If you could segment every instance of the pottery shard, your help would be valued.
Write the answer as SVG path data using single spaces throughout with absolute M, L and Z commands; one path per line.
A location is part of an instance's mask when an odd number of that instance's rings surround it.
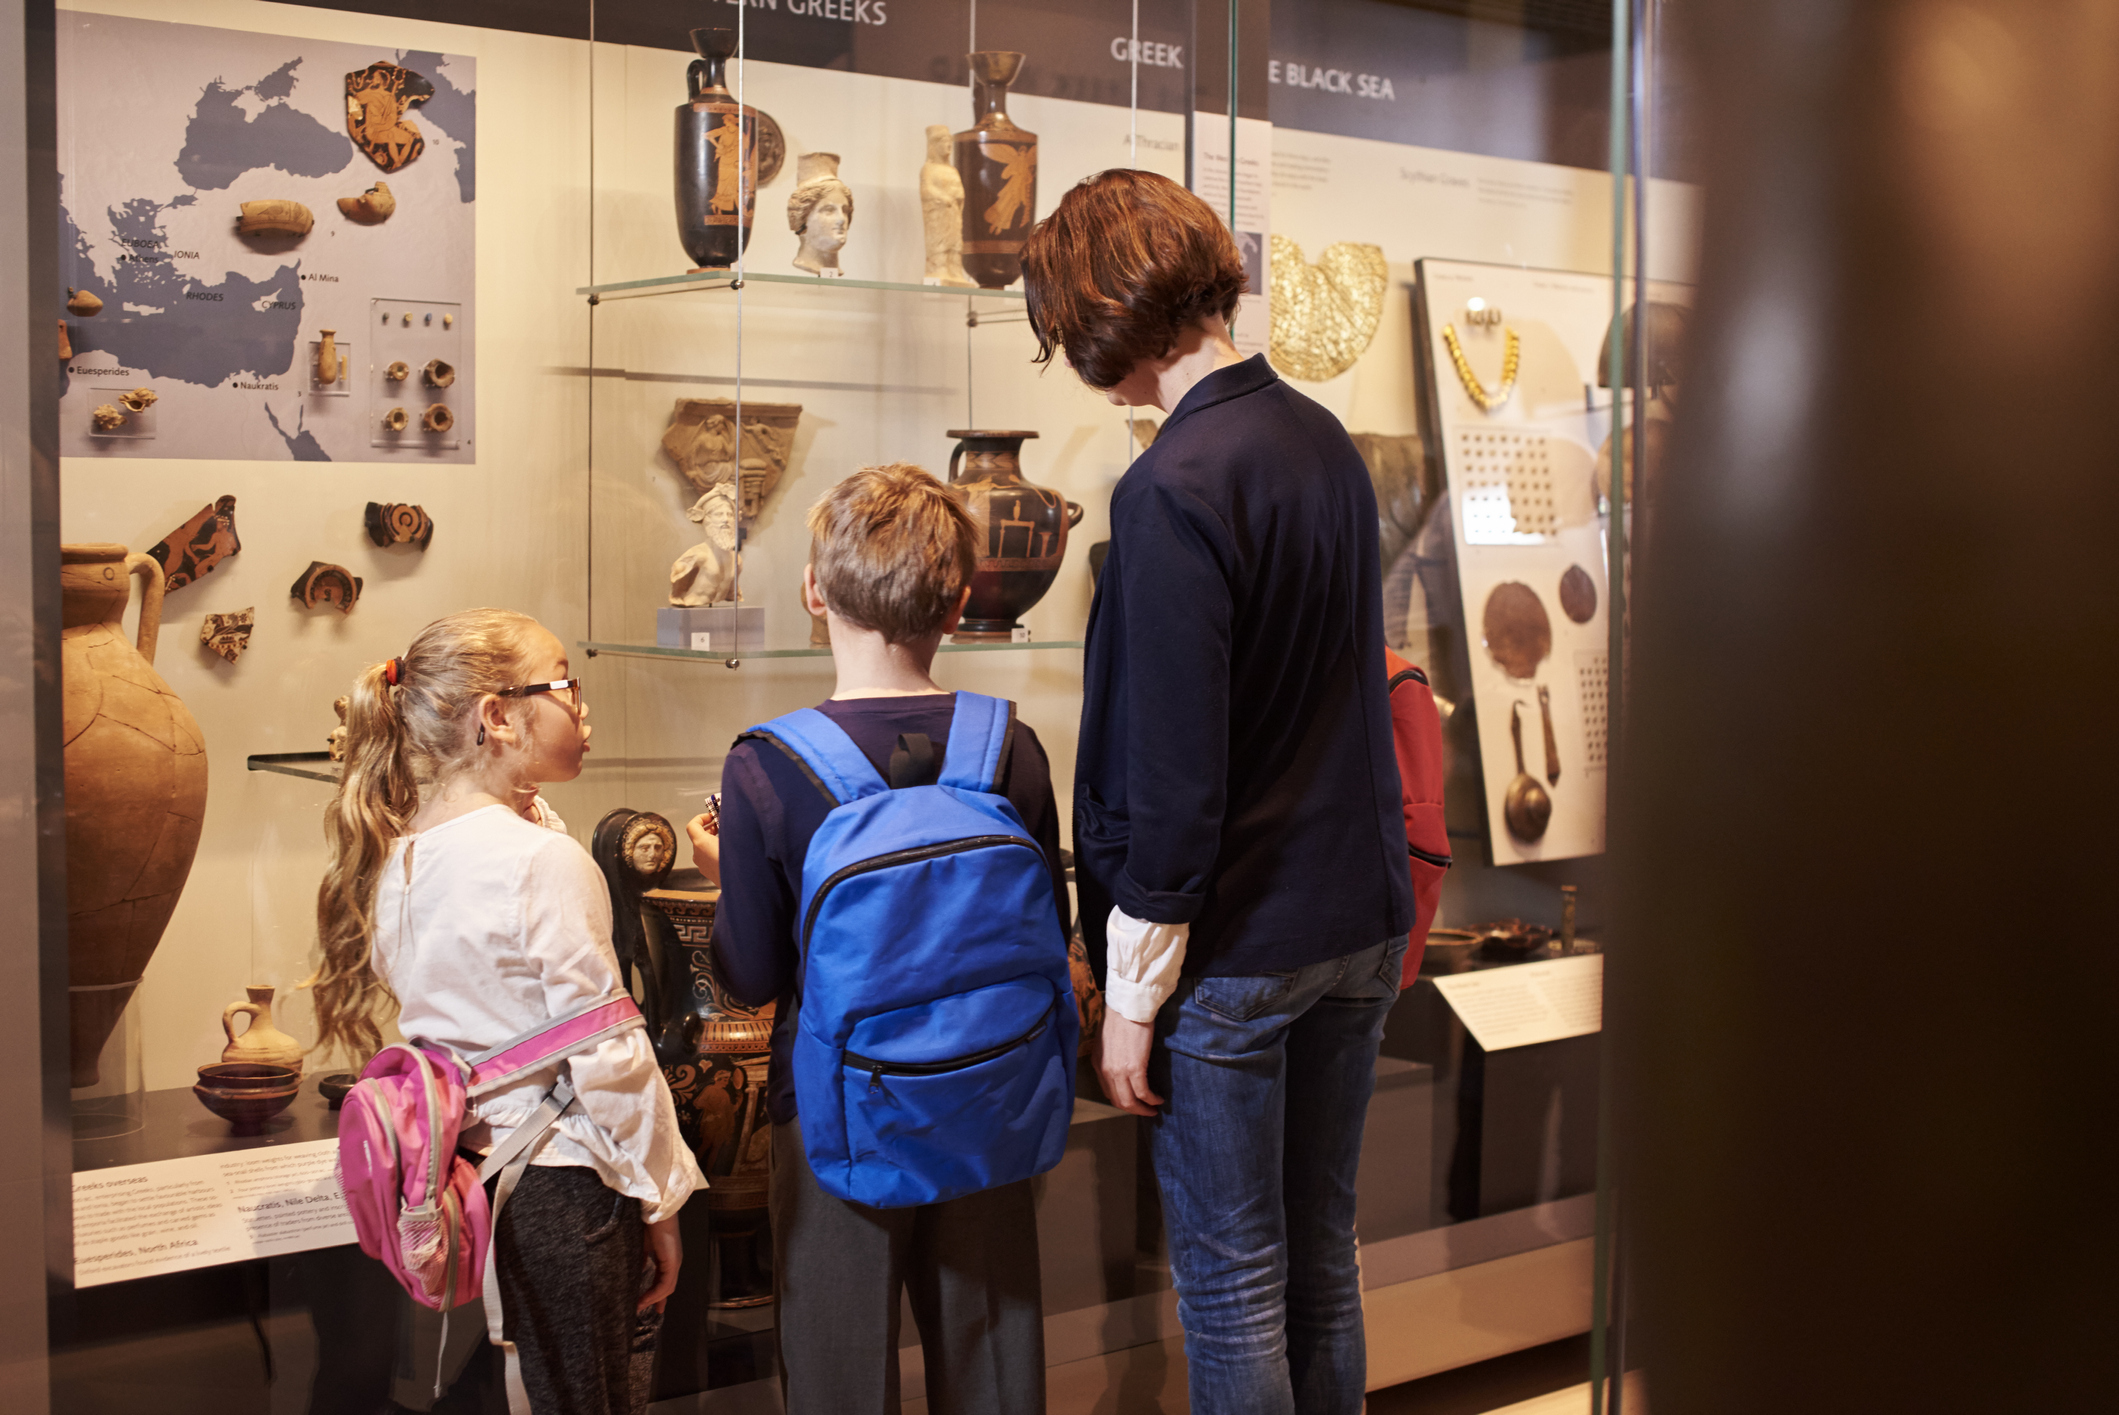
M 66 308 L 78 317 L 86 318 L 93 317 L 103 309 L 103 301 L 92 292 L 84 290 L 70 290 Z
M 93 427 L 98 431 L 111 432 L 123 427 L 128 419 L 126 413 L 114 405 L 103 404 L 95 407 L 91 413 Z
M 394 213 L 396 202 L 386 182 L 379 181 L 360 196 L 337 198 L 337 205 L 345 217 L 361 224 L 380 224 Z
M 738 481 L 740 513 L 746 523 L 755 518 L 786 470 L 802 408 L 799 404 L 749 403 L 742 404 L 742 455 L 739 468 L 735 446 L 737 405 L 730 399 L 679 399 L 661 443 L 696 494 L 702 495 L 714 485 Z
M 386 172 L 395 172 L 418 157 L 424 149 L 423 134 L 410 118 L 411 107 L 434 96 L 434 86 L 418 73 L 386 61 L 377 61 L 365 69 L 346 74 L 347 131 L 361 151 Z
M 337 607 L 343 613 L 350 613 L 357 602 L 364 580 L 351 574 L 344 566 L 313 560 L 308 568 L 291 587 L 290 595 L 311 609 L 323 604 Z
M 233 664 L 248 647 L 255 622 L 255 607 L 228 613 L 209 613 L 203 619 L 199 636 L 201 644 Z
M 134 413 L 143 412 L 158 401 L 158 394 L 152 389 L 145 387 L 138 387 L 121 396 L 119 402 L 126 408 Z
M 314 223 L 313 213 L 301 202 L 283 199 L 241 202 L 237 230 L 242 235 L 277 234 L 302 236 L 309 233 Z
M 434 528 L 432 520 L 420 505 L 370 502 L 365 507 L 364 522 L 371 540 L 379 547 L 410 543 L 424 550 L 431 540 Z
M 223 560 L 239 552 L 241 547 L 234 520 L 236 497 L 226 494 L 204 508 L 146 552 L 165 568 L 165 590 L 178 590 L 213 570 Z

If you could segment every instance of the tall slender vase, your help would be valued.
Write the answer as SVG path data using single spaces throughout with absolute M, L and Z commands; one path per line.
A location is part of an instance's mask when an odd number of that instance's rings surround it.
M 759 182 L 759 115 L 751 106 L 738 104 L 725 82 L 726 61 L 736 53 L 737 37 L 735 30 L 712 28 L 689 31 L 699 56 L 688 67 L 689 101 L 675 108 L 675 194 L 680 241 L 698 269 L 723 269 L 733 266 L 750 239 Z
M 964 270 L 983 288 L 1003 289 L 1021 276 L 1020 252 L 1035 219 L 1038 136 L 1017 126 L 1005 111 L 1009 88 L 1020 73 L 1025 56 L 1013 51 L 979 51 L 967 56 L 974 82 L 975 126 L 955 135 L 955 164 L 964 186 L 962 221 Z
M 1008 640 L 1018 626 L 1017 618 L 1038 602 L 1051 586 L 1063 561 L 1070 530 L 1082 519 L 1083 508 L 1051 490 L 1034 485 L 1021 477 L 1021 443 L 1039 436 L 1035 431 L 958 429 L 947 435 L 960 439 L 949 460 L 949 486 L 962 497 L 983 542 L 964 615 L 953 638 L 967 642 Z
M 61 546 L 63 726 L 70 980 L 70 1070 L 75 1088 L 97 1084 L 99 1054 L 135 989 L 177 904 L 198 846 L 207 792 L 207 760 L 198 723 L 152 666 L 160 622 L 165 570 L 155 559 L 113 543 Z M 146 583 L 136 645 L 121 630 L 133 574 Z

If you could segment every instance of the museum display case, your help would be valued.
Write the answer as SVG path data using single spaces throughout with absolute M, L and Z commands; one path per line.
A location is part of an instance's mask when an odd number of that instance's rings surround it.
M 1428 673 L 1446 717 L 1452 868 L 1427 962 L 1389 1021 L 1358 1186 L 1373 1387 L 1588 1330 L 1596 1204 L 1604 811 L 1624 631 L 1625 537 L 1675 395 L 1695 198 L 1672 179 L 1632 188 L 1606 151 L 1611 23 L 1520 25 L 1377 1 L 1133 0 L 985 7 L 972 0 L 596 7 L 437 5 L 408 20 L 355 4 L 86 0 L 58 12 L 62 514 L 75 1149 L 73 1281 L 53 1343 L 54 1409 L 118 1411 L 148 1386 L 227 1391 L 258 1412 L 428 1407 L 442 1332 L 354 1250 L 332 1174 L 335 1104 L 361 1059 L 310 1051 L 320 833 L 352 678 L 443 612 L 487 603 L 532 613 L 565 644 L 595 732 L 584 774 L 545 794 L 611 882 L 621 951 L 711 1189 L 683 1213 L 688 1265 L 663 1330 L 656 1410 L 773 1397 L 762 1013 L 728 997 L 705 948 L 716 900 L 682 845 L 739 731 L 831 693 L 832 651 L 800 601 L 809 505 L 857 467 L 909 460 L 957 486 L 986 539 L 969 615 L 937 656 L 938 682 L 1012 699 L 1043 741 L 1067 819 L 1086 627 L 1114 487 L 1157 426 L 1033 358 L 1017 252 L 1069 185 L 1114 165 L 1163 172 L 1225 212 L 1251 273 L 1234 334 L 1352 432 L 1376 486 L 1391 646 Z M 1062 1164 L 1038 1181 L 1048 1363 L 1074 1391 L 1182 1389 L 1175 1301 L 1137 1122 L 1084 1087 Z M 1415 1329 L 1436 1301 L 1514 1303 L 1522 1317 Z

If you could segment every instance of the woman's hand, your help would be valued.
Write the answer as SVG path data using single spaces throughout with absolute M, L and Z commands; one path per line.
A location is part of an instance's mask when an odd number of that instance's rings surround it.
M 718 885 L 720 880 L 718 821 L 706 813 L 691 818 L 685 827 L 692 846 L 694 866 L 710 881 Z
M 637 1310 L 661 1309 L 675 1288 L 682 1262 L 682 1244 L 677 1215 L 673 1214 L 664 1220 L 644 1224 L 647 1256 L 655 1271 L 655 1284 L 640 1298 Z
M 1164 1100 L 1148 1088 L 1147 1071 L 1154 1040 L 1153 1024 L 1141 1024 L 1107 1008 L 1094 1050 L 1094 1064 L 1111 1105 L 1135 1115 L 1153 1117 Z

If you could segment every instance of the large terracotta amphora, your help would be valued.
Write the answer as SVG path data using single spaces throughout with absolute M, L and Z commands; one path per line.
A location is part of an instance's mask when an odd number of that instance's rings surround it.
M 689 101 L 676 107 L 675 184 L 677 218 L 682 245 L 698 269 L 723 269 L 733 266 L 750 237 L 760 176 L 759 113 L 738 103 L 725 84 L 725 65 L 738 46 L 734 29 L 695 29 L 689 33 L 699 56 L 688 67 Z
M 75 1088 L 97 1083 L 99 1054 L 148 964 L 181 894 L 199 842 L 207 791 L 207 762 L 202 735 L 193 716 L 152 668 L 164 591 L 163 566 L 118 544 L 80 544 L 61 547 L 64 764 L 70 970 L 71 1072 Z M 125 638 L 120 624 L 129 599 L 131 574 L 145 581 L 136 645 Z
M 1008 640 L 1018 625 L 1016 619 L 1040 600 L 1054 581 L 1063 559 L 1070 529 L 1081 520 L 1084 509 L 1055 492 L 1024 481 L 1021 475 L 1021 443 L 1039 436 L 1035 431 L 959 430 L 946 434 L 959 440 L 949 459 L 949 482 L 963 497 L 981 537 L 982 548 L 965 613 L 954 639 L 971 642 Z
M 983 288 L 1003 289 L 1021 276 L 1020 252 L 1035 219 L 1038 136 L 1015 125 L 1005 110 L 1009 88 L 1021 71 L 1024 55 L 1009 51 L 981 51 L 966 55 L 974 81 L 975 126 L 955 135 L 955 165 L 963 183 L 962 248 L 964 270 Z

